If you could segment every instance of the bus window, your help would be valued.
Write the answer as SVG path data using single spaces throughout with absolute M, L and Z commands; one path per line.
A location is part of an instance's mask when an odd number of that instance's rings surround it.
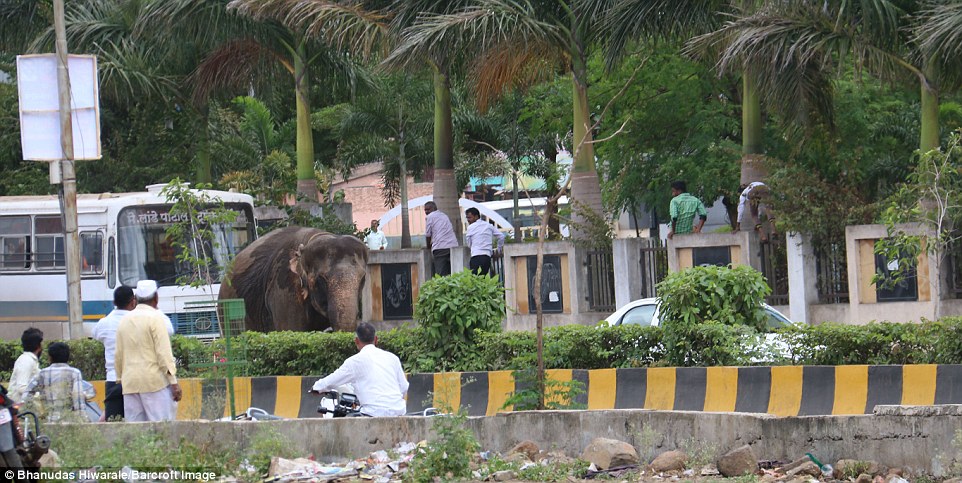
M 177 248 L 167 237 L 166 228 L 182 220 L 179 216 L 169 215 L 169 206 L 159 205 L 144 205 L 124 208 L 118 216 L 118 242 L 120 283 L 133 287 L 138 280 L 149 279 L 156 280 L 160 286 L 178 285 L 183 278 L 192 276 L 192 266 L 177 259 Z M 225 208 L 235 210 L 238 215 L 234 223 L 226 225 L 202 226 L 213 231 L 213 240 L 206 240 L 201 243 L 197 240 L 188 244 L 192 257 L 208 259 L 214 283 L 219 283 L 222 270 L 238 252 L 253 240 L 253 217 L 249 207 L 233 203 L 226 203 Z
M 30 246 L 30 216 L 6 216 L 0 218 L 0 271 L 22 271 L 30 268 L 29 260 Z
M 38 216 L 35 218 L 34 229 L 36 244 L 36 250 L 34 254 L 35 266 L 39 269 L 50 269 L 65 268 L 65 262 L 63 227 L 62 221 L 60 216 Z
M 99 232 L 80 232 L 82 260 L 82 275 L 99 275 L 103 273 L 103 235 Z
M 114 289 L 116 284 L 115 243 L 114 238 L 110 237 L 108 242 L 107 265 L 107 284 L 110 289 Z

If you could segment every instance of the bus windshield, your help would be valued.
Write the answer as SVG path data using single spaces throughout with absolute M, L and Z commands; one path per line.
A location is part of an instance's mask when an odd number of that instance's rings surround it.
M 124 208 L 120 211 L 117 224 L 118 238 L 119 274 L 121 283 L 128 286 L 136 286 L 138 280 L 152 279 L 162 286 L 182 285 L 184 279 L 192 276 L 191 265 L 179 261 L 173 243 L 167 239 L 166 228 L 181 221 L 179 217 L 169 214 L 170 205 L 141 205 Z M 190 244 L 191 256 L 207 260 L 214 283 L 219 283 L 226 266 L 254 237 L 254 219 L 250 207 L 242 203 L 224 203 L 225 208 L 238 212 L 235 221 L 229 224 L 218 224 L 213 227 L 214 240 L 195 240 Z

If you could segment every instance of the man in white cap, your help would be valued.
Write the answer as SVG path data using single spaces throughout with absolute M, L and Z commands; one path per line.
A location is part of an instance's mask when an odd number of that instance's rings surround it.
M 176 368 L 164 314 L 157 309 L 158 300 L 157 283 L 152 280 L 140 280 L 134 290 L 138 303 L 136 307 L 122 318 L 117 329 L 114 367 L 117 379 L 121 382 L 124 401 L 125 420 L 130 422 L 173 420 L 176 412 L 176 402 L 181 399 L 182 392 L 176 378 Z

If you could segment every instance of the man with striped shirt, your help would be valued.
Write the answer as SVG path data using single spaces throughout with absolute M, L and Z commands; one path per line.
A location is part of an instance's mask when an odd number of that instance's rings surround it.
M 671 222 L 670 228 L 667 236 L 670 240 L 674 234 L 700 233 L 703 226 L 707 219 L 707 212 L 703 203 L 697 198 L 688 193 L 685 181 L 674 181 L 671 185 L 672 198 L 669 211 Z M 699 222 L 695 223 L 696 214 L 699 218 Z

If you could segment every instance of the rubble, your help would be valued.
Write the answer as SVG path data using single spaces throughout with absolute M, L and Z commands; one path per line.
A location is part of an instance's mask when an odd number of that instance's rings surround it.
M 651 462 L 650 466 L 654 472 L 680 471 L 685 469 L 688 459 L 688 455 L 681 451 L 675 450 L 663 453 L 658 456 Z

